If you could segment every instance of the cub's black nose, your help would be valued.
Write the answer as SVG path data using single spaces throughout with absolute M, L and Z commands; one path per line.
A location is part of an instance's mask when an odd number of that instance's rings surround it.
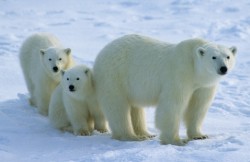
M 74 85 L 69 85 L 69 90 L 71 91 L 75 91 L 75 89 Z
M 58 67 L 56 65 L 54 68 L 53 66 L 53 71 L 56 72 L 58 71 Z
M 227 68 L 226 66 L 222 66 L 220 69 L 220 71 L 222 75 L 226 74 L 228 69 Z

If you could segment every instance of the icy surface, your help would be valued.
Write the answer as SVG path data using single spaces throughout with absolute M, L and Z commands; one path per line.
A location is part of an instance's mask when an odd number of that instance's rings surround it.
M 218 0 L 150 0 L 146 1 L 134 0 L 108 0 L 104 1 L 98 0 L 76 0 L 72 1 L 64 0 L 57 1 L 45 0 L 41 1 L 29 0 L 0 0 L 0 7 L 0 127 L 0 161 L 4 162 L 13 161 L 25 162 L 34 161 L 69 161 L 73 162 L 92 161 L 146 161 L 201 162 L 250 162 L 250 53 L 250 4 L 249 0 L 240 0 L 234 1 L 226 0 L 222 1 Z M 193 141 L 182 147 L 167 145 L 160 145 L 158 136 L 151 140 L 139 142 L 122 142 L 111 139 L 110 133 L 102 134 L 95 132 L 93 136 L 85 137 L 75 136 L 69 133 L 63 133 L 53 128 L 50 124 L 48 118 L 40 115 L 35 108 L 31 107 L 27 102 L 28 94 L 19 64 L 18 55 L 20 45 L 26 37 L 37 32 L 47 32 L 52 33 L 58 37 L 66 47 L 70 47 L 76 60 L 81 63 L 91 66 L 97 54 L 106 44 L 114 39 L 126 34 L 135 33 L 150 36 L 164 41 L 177 42 L 188 38 L 199 37 L 228 46 L 234 45 L 238 47 L 237 62 L 235 69 L 221 81 L 216 97 L 207 115 L 202 129 L 211 138 L 204 140 Z M 159 135 L 159 132 L 154 125 L 154 108 L 146 109 L 148 129 L 153 133 Z M 182 138 L 186 138 L 184 126 L 180 132 Z

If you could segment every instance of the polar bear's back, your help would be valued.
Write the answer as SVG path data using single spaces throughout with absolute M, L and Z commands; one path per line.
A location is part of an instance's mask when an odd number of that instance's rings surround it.
M 158 55 L 160 53 L 164 53 L 164 50 L 167 50 L 175 44 L 170 44 L 156 40 L 144 36 L 136 35 L 127 35 L 113 41 L 106 46 L 99 54 L 96 61 L 100 60 L 104 61 L 104 58 L 106 58 L 110 64 L 112 62 L 114 63 L 118 61 L 118 60 L 123 61 L 129 61 L 134 60 L 134 57 L 138 59 L 141 58 L 150 57 L 154 57 Z
M 194 49 L 199 46 L 208 43 L 201 39 L 191 39 L 183 41 L 177 44 L 170 43 L 164 42 L 147 37 L 133 34 L 134 35 L 127 35 L 117 39 L 108 44 L 107 46 L 102 49 L 96 60 L 97 69 L 99 64 L 103 66 L 107 65 L 110 69 L 110 70 L 118 68 L 123 66 L 124 64 L 126 67 L 128 62 L 132 66 L 138 66 L 147 65 L 149 68 L 151 64 L 154 66 L 157 64 L 164 64 L 167 62 L 178 61 L 178 59 L 182 60 L 182 59 L 186 61 L 187 58 L 193 59 Z
M 122 93 L 130 100 L 140 101 L 140 104 L 150 105 L 157 102 L 161 89 L 175 81 L 180 79 L 186 75 L 190 75 L 187 77 L 192 77 L 193 61 L 195 46 L 205 43 L 199 39 L 193 39 L 181 42 L 177 44 L 173 44 L 160 41 L 146 37 L 137 35 L 128 35 L 115 40 L 106 46 L 99 54 L 95 62 L 94 69 L 94 78 L 98 92 L 102 91 L 104 92 L 108 90 L 117 88 L 118 94 Z
M 167 53 L 172 53 L 166 51 L 173 49 L 174 44 L 170 44 L 166 43 L 146 37 L 137 35 L 129 35 L 122 37 L 113 41 L 103 48 L 96 59 L 94 68 L 101 70 L 104 66 L 107 74 L 113 71 L 117 72 L 121 71 L 124 74 L 124 70 L 128 70 L 128 63 L 132 68 L 145 66 L 144 71 L 146 67 L 150 68 L 151 65 L 155 66 L 155 64 L 159 65 L 163 56 Z
M 140 101 L 145 104 L 157 102 L 156 101 L 157 96 L 160 92 L 161 85 L 164 79 L 162 74 L 165 69 L 171 69 L 171 62 L 167 63 L 166 64 L 165 59 L 171 60 L 174 54 L 172 51 L 176 45 L 174 44 L 166 43 L 146 37 L 137 35 L 127 35 L 116 40 L 107 45 L 99 54 L 95 62 L 94 69 L 94 79 L 96 83 L 97 91 L 104 91 L 114 88 L 118 87 L 120 91 L 128 97 L 135 100 Z M 146 96 L 145 94 L 150 94 Z

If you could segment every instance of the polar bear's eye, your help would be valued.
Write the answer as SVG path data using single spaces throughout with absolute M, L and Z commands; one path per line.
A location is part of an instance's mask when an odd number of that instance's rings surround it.
M 52 61 L 52 59 L 50 58 L 47 60 Z
M 230 59 L 230 56 L 227 56 L 227 59 Z
M 63 60 L 61 59 L 63 58 L 59 58 L 59 61 Z
M 79 76 L 77 79 L 76 77 L 76 80 L 80 80 Z
M 217 58 L 214 56 L 211 58 L 215 60 Z
M 69 78 L 66 79 L 69 80 Z

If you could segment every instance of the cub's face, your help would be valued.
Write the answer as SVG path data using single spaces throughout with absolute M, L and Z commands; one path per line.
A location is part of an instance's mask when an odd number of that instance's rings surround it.
M 69 48 L 65 49 L 63 49 L 51 47 L 52 48 L 50 48 L 43 50 L 40 51 L 41 55 L 41 59 L 43 64 L 43 66 L 48 75 L 52 77 L 55 80 L 60 81 L 61 75 L 60 76 L 60 71 L 65 69 L 67 67 L 69 60 L 69 55 L 71 54 L 71 50 Z
M 235 62 L 236 51 L 237 51 L 236 47 L 227 48 L 223 46 L 217 45 L 209 45 L 209 44 L 202 47 L 198 47 L 197 50 L 197 54 L 199 65 L 195 68 L 200 68 L 199 71 L 205 75 L 212 78 L 218 78 L 222 76 L 227 74 L 234 66 Z
M 69 95 L 75 97 L 80 98 L 78 97 L 83 97 L 83 93 L 87 86 L 89 86 L 89 85 L 91 81 L 91 76 L 89 68 L 83 65 L 78 65 L 80 66 L 76 66 L 70 69 L 65 72 L 61 72 L 63 73 L 63 78 L 62 83 L 64 91 L 65 92 Z

